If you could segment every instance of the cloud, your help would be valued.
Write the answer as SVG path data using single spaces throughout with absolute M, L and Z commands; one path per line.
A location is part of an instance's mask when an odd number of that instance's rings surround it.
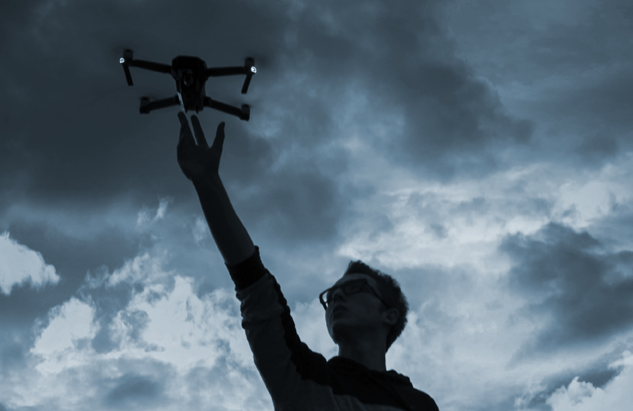
M 199 3 L 173 9 L 167 1 L 152 2 L 152 20 L 143 21 L 143 32 L 160 31 L 161 40 L 136 35 L 139 22 L 131 11 L 147 12 L 147 4 L 114 2 L 108 6 L 108 22 L 117 29 L 106 36 L 96 28 L 105 14 L 76 2 L 52 8 L 48 19 L 33 15 L 21 43 L 34 47 L 37 60 L 25 61 L 21 47 L 11 47 L 7 58 L 20 62 L 7 78 L 27 95 L 39 95 L 32 108 L 43 115 L 37 125 L 18 118 L 15 124 L 29 124 L 9 150 L 0 152 L 7 177 L 7 187 L 18 187 L 13 176 L 23 173 L 27 176 L 19 181 L 25 197 L 45 199 L 45 203 L 62 208 L 70 203 L 91 209 L 109 199 L 130 196 L 141 202 L 154 197 L 158 180 L 168 195 L 184 199 L 192 190 L 178 168 L 174 154 L 179 122 L 166 111 L 139 117 L 136 98 L 148 91 L 159 94 L 174 92 L 170 78 L 141 71 L 134 89 L 127 87 L 118 60 L 124 42 L 136 43 L 137 58 L 166 62 L 179 54 L 198 55 L 210 65 L 234 64 L 253 51 L 260 69 L 245 100 L 254 106 L 250 123 L 229 120 L 221 174 L 244 189 L 264 187 L 256 193 L 259 205 L 253 208 L 253 220 L 276 226 L 280 234 L 291 240 L 298 237 L 324 242 L 337 235 L 336 227 L 347 211 L 349 196 L 361 195 L 352 180 L 340 188 L 353 149 L 347 144 L 355 139 L 381 153 L 389 167 L 402 166 L 444 177 L 462 171 L 486 173 L 495 167 L 493 148 L 528 140 L 531 127 L 507 114 L 493 89 L 454 55 L 455 46 L 441 27 L 437 1 L 405 2 L 398 7 L 388 7 L 378 1 L 344 4 L 330 0 L 316 4 L 286 1 L 271 2 Z M 231 79 L 208 82 L 207 91 L 223 101 L 227 97 L 244 103 Z M 37 62 L 50 68 L 47 72 L 63 72 L 68 82 L 53 80 L 41 73 L 33 79 L 23 74 Z M 213 131 L 220 114 L 207 109 L 201 119 L 204 130 Z M 230 33 L 228 42 L 208 43 L 220 33 Z M 55 139 L 46 138 L 49 130 L 65 130 Z M 142 224 L 153 219 L 153 212 L 136 218 Z M 69 106 L 77 108 L 75 113 L 56 111 Z M 243 22 L 245 30 L 235 28 L 235 21 Z M 82 59 L 74 59 L 77 50 L 81 50 Z M 55 159 L 46 154 L 55 150 Z M 101 142 L 95 151 L 93 141 Z
M 627 45 L 614 39 L 628 36 L 630 32 L 629 22 L 633 13 L 631 3 L 626 0 L 599 2 L 593 0 L 563 1 L 482 0 L 477 2 L 460 1 L 446 2 L 443 22 L 457 45 L 457 57 L 464 59 L 479 76 L 487 79 L 499 94 L 505 108 L 515 116 L 535 121 L 533 138 L 539 159 L 578 165 L 584 168 L 598 166 L 631 149 L 631 118 L 632 102 L 630 98 L 632 79 Z
M 31 352 L 35 367 L 18 375 L 30 383 L 6 387 L 17 394 L 8 396 L 7 406 L 12 408 L 28 406 L 55 410 L 84 408 L 91 403 L 99 410 L 122 406 L 143 408 L 160 404 L 172 404 L 197 409 L 213 404 L 228 409 L 269 409 L 271 405 L 269 396 L 252 360 L 252 355 L 242 328 L 238 302 L 233 292 L 218 288 L 200 297 L 195 294 L 194 279 L 174 274 L 167 275 L 163 267 L 164 257 L 150 254 L 138 255 L 111 274 L 104 272 L 104 277 L 117 277 L 113 288 L 103 281 L 97 282 L 81 290 L 82 300 L 75 297 L 50 310 L 47 321 L 41 322 L 34 328 L 36 337 Z M 134 282 L 131 298 L 122 306 L 118 307 L 98 292 L 102 289 L 111 290 Z M 104 331 L 111 343 L 107 350 L 96 350 L 93 343 Z M 108 316 L 103 312 L 114 309 Z M 10 383 L 21 383 L 18 378 Z
M 623 359 L 614 363 L 609 368 L 622 367 L 621 372 L 617 375 L 602 388 L 595 388 L 591 383 L 579 381 L 577 376 L 566 386 L 561 387 L 554 392 L 546 401 L 553 411 L 595 411 L 599 410 L 620 411 L 629 411 L 633 402 L 633 390 L 630 389 L 633 385 L 633 357 L 629 351 L 623 353 Z
M 95 311 L 92 306 L 73 297 L 67 302 L 52 309 L 49 313 L 49 322 L 38 336 L 30 352 L 45 359 L 36 368 L 41 371 L 54 373 L 68 367 L 81 364 L 81 351 L 96 334 L 96 328 L 93 323 Z
M 122 282 L 129 284 L 141 283 L 146 280 L 154 282 L 163 281 L 171 274 L 162 270 L 162 258 L 159 256 L 154 256 L 147 252 L 144 253 L 126 261 L 122 267 L 117 269 L 110 275 L 106 274 L 108 287 L 113 287 Z M 102 272 L 101 277 L 104 277 Z
M 500 251 L 511 257 L 515 266 L 509 271 L 508 284 L 509 288 L 528 301 L 522 313 L 530 318 L 539 318 L 534 339 L 524 344 L 517 358 L 536 351 L 555 352 L 562 347 L 568 348 L 584 344 L 601 342 L 630 329 L 633 323 L 633 250 L 611 251 L 604 243 L 585 232 L 578 232 L 561 224 L 549 223 L 533 235 L 514 234 L 506 236 L 500 247 Z
M 440 14 L 438 1 L 410 2 L 402 7 L 389 7 L 376 1 L 360 6 L 354 3 L 336 4 L 327 2 L 316 5 L 308 4 L 298 14 L 297 23 L 286 22 L 286 32 L 293 34 L 301 45 L 301 54 L 295 53 L 289 63 L 301 71 L 304 82 L 299 86 L 307 90 L 301 104 L 290 105 L 286 97 L 287 115 L 295 117 L 304 105 L 319 116 L 288 122 L 283 134 L 302 136 L 307 148 L 328 143 L 332 138 L 348 140 L 355 134 L 361 136 L 361 142 L 375 147 L 394 164 L 405 164 L 410 168 L 430 172 L 442 177 L 465 169 L 486 172 L 496 166 L 487 148 L 526 142 L 531 134 L 531 124 L 506 114 L 496 93 L 487 83 L 482 81 L 454 54 L 455 46 L 439 22 Z M 320 90 L 314 90 L 313 84 L 321 84 Z M 337 127 L 332 127 L 332 119 L 336 121 Z
M 158 401 L 164 396 L 163 391 L 163 386 L 153 378 L 139 375 L 123 375 L 119 380 L 114 388 L 109 391 L 105 398 L 105 405 L 112 408 L 124 407 L 128 408 L 141 406 L 144 408 L 152 405 L 156 406 Z
M 10 238 L 9 232 L 0 233 L 0 255 L 2 259 L 0 266 L 0 290 L 6 295 L 10 295 L 13 286 L 22 284 L 28 282 L 32 288 L 40 289 L 47 284 L 57 284 L 60 278 L 56 271 L 54 266 L 45 263 L 44 259 L 40 253 L 18 243 L 14 240 Z
M 145 207 L 140 211 L 139 210 L 136 224 L 137 228 L 147 228 L 147 225 L 150 225 L 164 218 L 169 204 L 174 200 L 168 197 L 169 198 L 163 198 L 159 200 L 159 204 L 153 217 L 151 215 L 150 210 Z
M 206 93 L 228 104 L 252 104 L 252 119 L 247 123 L 210 109 L 198 114 L 210 141 L 218 121 L 227 120 L 227 138 L 220 172 L 235 207 L 287 294 L 300 334 L 312 348 L 330 356 L 333 350 L 315 294 L 340 275 L 348 260 L 359 258 L 390 273 L 398 272 L 415 302 L 406 332 L 389 353 L 390 367 L 409 375 L 417 386 L 442 399 L 441 409 L 512 409 L 507 399 L 533 388 L 543 403 L 560 385 L 596 396 L 606 388 L 588 375 L 586 365 L 605 352 L 598 340 L 609 341 L 630 328 L 630 262 L 632 217 L 630 187 L 631 73 L 626 41 L 629 31 L 630 1 L 499 1 L 404 1 L 395 6 L 379 1 L 292 1 L 189 2 L 175 9 L 169 1 L 107 1 L 97 7 L 76 0 L 0 2 L 0 45 L 9 64 L 0 68 L 0 96 L 15 109 L 0 114 L 4 138 L 0 142 L 0 230 L 41 253 L 65 279 L 42 293 L 26 293 L 12 286 L 35 282 L 32 278 L 0 288 L 0 328 L 19 322 L 0 349 L 5 375 L 16 376 L 0 382 L 0 400 L 6 408 L 105 409 L 118 399 L 128 408 L 159 397 L 164 407 L 198 409 L 214 404 L 271 408 L 240 328 L 238 309 L 221 256 L 213 245 L 194 191 L 174 160 L 179 125 L 174 108 L 139 116 L 138 96 L 173 96 L 175 86 L 169 76 L 134 70 L 135 87 L 127 87 L 118 59 L 123 48 L 133 47 L 137 58 L 166 63 L 177 55 L 198 55 L 210 66 L 236 65 L 253 55 L 259 70 L 246 97 L 239 94 L 242 78 L 209 79 Z M 7 360 L 34 341 L 30 326 L 37 316 L 48 319 L 34 330 L 40 356 L 21 355 L 9 371 Z M 537 354 L 558 352 L 557 361 L 540 361 Z M 508 368 L 514 353 L 528 361 Z M 40 373 L 33 364 L 38 361 L 55 372 Z M 609 167 L 591 174 L 607 160 Z
M 196 243 L 198 244 L 206 238 L 210 237 L 210 232 L 207 223 L 205 219 L 200 216 L 196 218 L 194 225 L 192 229 L 192 234 Z

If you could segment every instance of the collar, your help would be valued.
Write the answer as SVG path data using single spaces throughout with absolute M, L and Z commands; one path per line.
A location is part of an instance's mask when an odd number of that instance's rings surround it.
M 408 377 L 398 373 L 394 370 L 380 371 L 371 370 L 356 361 L 344 357 L 334 356 L 328 362 L 328 364 L 336 368 L 346 369 L 347 370 L 367 373 L 386 382 L 390 382 L 404 385 L 410 387 L 414 387 Z

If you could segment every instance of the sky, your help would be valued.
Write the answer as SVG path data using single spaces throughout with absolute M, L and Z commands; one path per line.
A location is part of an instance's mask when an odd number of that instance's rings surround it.
M 339 353 L 327 332 L 318 294 L 340 278 L 351 260 L 360 260 L 396 278 L 411 305 L 406 329 L 386 354 L 386 366 L 410 378 L 414 387 L 433 396 L 441 411 L 550 411 L 626 410 L 633 398 L 633 324 L 633 115 L 633 3 L 627 0 L 533 0 L 271 1 L 11 0 L 0 4 L 0 411 L 126 410 L 273 410 L 271 399 L 256 369 L 243 329 L 234 287 L 204 219 L 196 193 L 177 165 L 178 106 L 140 115 L 139 99 L 173 97 L 176 85 L 169 75 L 131 68 L 135 86 L 128 87 L 119 60 L 125 48 L 134 50 L 135 58 L 168 64 L 178 55 L 198 56 L 210 67 L 239 66 L 250 56 L 258 69 L 245 96 L 239 93 L 245 76 L 208 79 L 206 95 L 230 105 L 250 104 L 250 122 L 208 108 L 197 114 L 210 141 L 219 122 L 227 122 L 220 174 L 236 211 L 285 295 L 301 340 L 328 359 Z

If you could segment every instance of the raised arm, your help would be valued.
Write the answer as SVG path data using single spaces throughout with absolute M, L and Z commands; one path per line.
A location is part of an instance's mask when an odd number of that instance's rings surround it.
M 192 181 L 199 197 L 204 214 L 215 242 L 227 265 L 233 266 L 244 261 L 254 254 L 255 247 L 246 229 L 235 212 L 219 176 L 219 164 L 222 152 L 224 140 L 224 122 L 219 123 L 213 145 L 209 147 L 196 114 L 191 117 L 191 121 L 195 135 L 195 141 L 185 114 L 179 111 L 178 116 L 181 123 L 180 134 L 177 152 L 178 163 L 186 177 Z

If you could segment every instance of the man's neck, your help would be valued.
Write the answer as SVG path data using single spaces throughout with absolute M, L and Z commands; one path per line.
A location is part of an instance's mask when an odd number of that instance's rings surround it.
M 362 365 L 371 370 L 375 371 L 386 372 L 385 354 L 385 350 L 378 347 L 373 347 L 367 344 L 354 345 L 352 346 L 346 344 L 344 345 L 339 345 L 339 356 L 345 358 L 352 360 Z

